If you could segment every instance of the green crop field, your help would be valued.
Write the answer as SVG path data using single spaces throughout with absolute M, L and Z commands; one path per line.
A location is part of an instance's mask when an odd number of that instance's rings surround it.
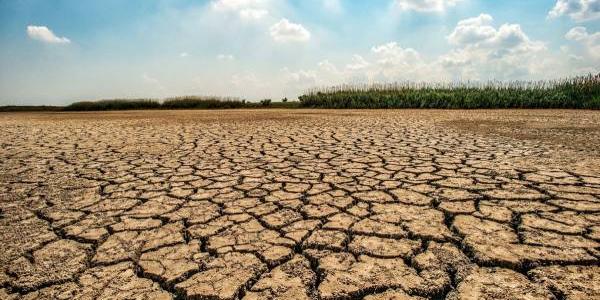
M 478 83 L 464 82 L 437 84 L 423 83 L 405 83 L 362 85 L 345 85 L 311 90 L 299 97 L 302 106 L 316 108 L 435 108 L 458 109 L 499 108 L 553 108 L 600 109 L 600 74 L 553 81 L 526 81 Z

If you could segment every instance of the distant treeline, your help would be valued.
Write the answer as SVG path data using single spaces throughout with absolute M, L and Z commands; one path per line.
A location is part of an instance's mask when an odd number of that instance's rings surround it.
M 466 82 L 435 84 L 427 83 L 405 83 L 362 85 L 348 85 L 310 90 L 299 98 L 302 107 L 313 108 L 347 108 L 360 109 L 395 108 L 427 108 L 460 109 L 511 108 L 560 108 L 583 109 L 600 109 L 600 74 L 577 77 L 563 80 L 545 81 L 485 82 L 487 83 Z
M 0 106 L 0 112 L 50 111 L 98 111 L 121 110 L 139 110 L 162 109 L 230 109 L 253 108 L 296 108 L 300 107 L 300 101 L 288 102 L 286 98 L 282 99 L 281 101 L 275 102 L 270 99 L 264 99 L 257 102 L 251 102 L 234 98 L 209 97 L 195 96 L 185 96 L 183 97 L 168 98 L 162 101 L 155 99 L 116 99 L 93 101 L 84 101 L 76 102 L 66 106 Z
M 38 106 L 22 106 L 10 105 L 8 106 L 0 106 L 0 112 L 26 112 L 37 111 L 41 112 L 46 111 L 60 111 L 64 110 L 64 107 L 60 106 L 44 106 L 46 105 Z
M 209 97 L 193 96 L 182 96 L 184 97 L 168 98 L 162 101 L 151 99 L 120 99 L 76 102 L 64 107 L 64 111 L 92 111 L 115 110 L 134 110 L 157 109 L 225 109 L 248 108 L 261 108 L 265 107 L 274 108 L 291 108 L 299 106 L 299 102 L 287 102 L 287 100 L 280 102 L 273 102 L 269 99 L 265 99 L 258 102 L 250 102 L 234 98 Z
M 110 100 L 88 101 L 75 102 L 63 108 L 66 111 L 93 111 L 116 110 L 129 110 L 152 109 L 157 109 L 161 107 L 161 105 L 158 101 L 150 99 L 114 99 Z

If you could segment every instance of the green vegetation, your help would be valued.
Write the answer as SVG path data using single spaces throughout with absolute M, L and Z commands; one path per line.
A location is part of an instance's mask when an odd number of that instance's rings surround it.
M 63 108 L 66 111 L 93 111 L 116 110 L 129 110 L 152 109 L 156 109 L 161 107 L 161 105 L 158 101 L 149 99 L 116 99 L 112 100 L 88 101 L 75 102 Z
M 263 100 L 259 100 L 261 101 L 259 102 L 261 106 L 266 107 L 270 106 L 272 101 L 271 99 L 261 99 Z
M 440 84 L 414 83 L 362 85 L 349 85 L 313 90 L 299 97 L 300 102 L 302 107 L 318 108 L 433 108 L 456 109 L 511 108 L 561 108 L 584 109 L 600 109 L 600 74 L 555 81 L 517 82 L 459 83 Z
M 555 81 L 529 81 L 475 83 L 471 82 L 438 84 L 422 83 L 407 83 L 360 85 L 348 85 L 312 90 L 299 97 L 299 101 L 290 101 L 286 98 L 274 103 L 270 98 L 254 102 L 232 98 L 189 96 L 170 98 L 161 101 L 154 99 L 121 99 L 75 102 L 65 107 L 53 106 L 1 106 L 0 112 L 17 111 L 93 111 L 116 110 L 167 109 L 228 109 L 251 108 L 344 108 L 352 109 L 405 108 L 479 109 L 492 108 L 558 108 L 581 109 L 600 109 L 600 74 L 590 75 Z
M 132 110 L 155 109 L 229 109 L 252 108 L 296 108 L 300 107 L 300 102 L 272 102 L 271 99 L 264 99 L 259 102 L 250 102 L 234 98 L 207 97 L 197 96 L 182 96 L 184 97 L 167 98 L 161 102 L 157 100 L 149 99 L 123 99 L 75 102 L 63 108 L 66 111 L 92 111 L 115 110 Z
M 62 111 L 64 107 L 58 106 L 22 106 L 11 105 L 7 106 L 0 106 L 0 112 L 28 112 L 32 111 L 43 112 Z
M 187 96 L 183 97 L 179 97 L 166 99 L 159 108 L 168 109 L 222 109 L 243 108 L 247 106 L 245 100 L 241 100 L 233 98 L 204 97 L 197 96 Z
M 269 108 L 279 108 L 286 109 L 301 108 L 301 103 L 298 101 L 280 101 L 278 102 L 271 102 L 268 107 Z

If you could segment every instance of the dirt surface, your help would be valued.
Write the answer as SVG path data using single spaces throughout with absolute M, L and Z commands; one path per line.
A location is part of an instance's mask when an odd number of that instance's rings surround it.
M 600 111 L 426 111 L 241 110 L 237 111 L 163 111 L 95 113 L 0 113 L 0 299 L 493 299 L 600 299 Z

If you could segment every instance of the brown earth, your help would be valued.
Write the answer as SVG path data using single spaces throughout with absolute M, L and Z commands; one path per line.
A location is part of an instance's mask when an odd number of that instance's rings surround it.
M 390 299 L 600 299 L 600 112 L 556 110 L 431 111 L 427 110 L 370 111 L 298 110 L 236 110 L 228 111 L 154 111 L 87 113 L 0 113 L 0 299 Z

